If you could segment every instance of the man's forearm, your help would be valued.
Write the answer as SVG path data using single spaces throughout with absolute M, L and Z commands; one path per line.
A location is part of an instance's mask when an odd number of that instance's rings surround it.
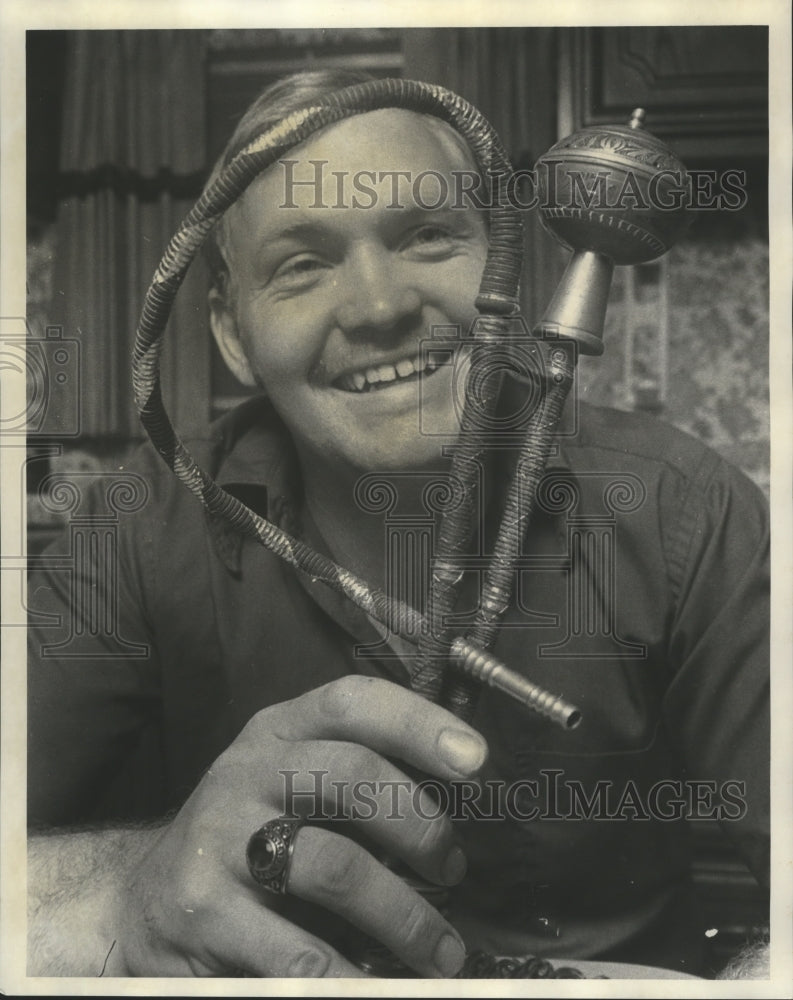
M 161 826 L 144 828 L 57 832 L 30 836 L 28 843 L 28 976 L 91 976 L 127 974 L 117 939 L 120 904 L 133 867 L 159 834 Z

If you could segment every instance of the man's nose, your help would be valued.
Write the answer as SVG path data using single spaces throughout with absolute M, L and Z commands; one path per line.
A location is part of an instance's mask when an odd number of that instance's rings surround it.
M 421 314 L 422 300 L 418 289 L 405 272 L 405 265 L 383 248 L 363 247 L 351 256 L 345 269 L 336 310 L 336 319 L 340 328 L 349 335 L 360 337 L 378 337 L 406 324 L 416 322 Z

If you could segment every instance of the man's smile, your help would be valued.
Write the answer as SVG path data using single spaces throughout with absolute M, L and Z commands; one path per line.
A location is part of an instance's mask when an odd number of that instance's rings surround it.
M 434 373 L 439 366 L 438 362 L 426 357 L 414 356 L 404 358 L 394 363 L 382 363 L 368 366 L 359 370 L 342 375 L 333 381 L 333 386 L 346 392 L 364 393 L 385 388 L 408 381 L 414 381 L 421 376 L 425 377 Z

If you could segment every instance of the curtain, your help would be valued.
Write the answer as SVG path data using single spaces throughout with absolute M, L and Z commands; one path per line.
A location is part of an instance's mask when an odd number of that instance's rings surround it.
M 81 31 L 70 33 L 67 44 L 59 181 L 62 191 L 57 218 L 53 321 L 63 327 L 63 336 L 79 340 L 81 357 L 79 399 L 82 438 L 134 438 L 144 436 L 134 408 L 130 378 L 130 357 L 143 296 L 167 242 L 197 197 L 206 170 L 204 33 L 199 31 Z M 197 261 L 189 271 L 172 312 L 163 360 L 163 392 L 170 415 L 181 434 L 201 432 L 208 418 L 208 333 L 204 274 Z

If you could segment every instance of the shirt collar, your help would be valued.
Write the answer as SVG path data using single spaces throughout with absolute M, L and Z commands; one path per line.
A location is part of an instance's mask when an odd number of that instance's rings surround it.
M 245 402 L 220 419 L 212 430 L 215 444 L 219 451 L 219 461 L 215 473 L 216 483 L 256 513 L 293 534 L 299 533 L 298 518 L 301 495 L 299 471 L 293 442 L 286 428 L 266 398 L 256 397 Z M 207 515 L 208 526 L 215 550 L 228 570 L 235 576 L 240 576 L 243 537 L 223 518 Z
M 245 402 L 218 422 L 217 437 L 222 450 L 222 456 L 215 475 L 218 484 L 225 488 L 236 486 L 259 487 L 267 490 L 269 508 L 276 498 L 298 499 L 300 479 L 295 449 L 288 431 L 266 398 L 257 397 Z

